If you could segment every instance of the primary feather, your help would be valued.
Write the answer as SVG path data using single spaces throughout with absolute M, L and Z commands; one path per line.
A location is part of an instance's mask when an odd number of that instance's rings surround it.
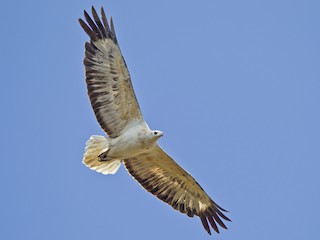
M 103 8 L 101 11 L 104 27 L 93 7 L 92 11 L 95 21 L 92 20 L 86 11 L 84 11 L 88 26 L 81 18 L 79 21 L 82 27 L 92 40 L 85 44 L 85 55 L 84 62 L 86 74 L 86 79 L 89 98 L 97 119 L 101 127 L 110 137 L 114 138 L 120 135 L 122 131 L 131 119 L 138 119 L 142 121 L 142 116 L 132 87 L 130 75 L 116 39 L 113 23 L 110 30 Z

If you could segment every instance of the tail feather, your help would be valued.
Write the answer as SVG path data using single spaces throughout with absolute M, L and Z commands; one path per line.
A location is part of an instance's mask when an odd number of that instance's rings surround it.
M 109 146 L 109 141 L 106 137 L 94 135 L 90 137 L 90 138 L 86 143 L 85 151 L 84 156 L 82 161 L 85 165 L 91 169 L 103 174 L 115 174 L 119 168 L 121 164 L 121 160 L 117 159 L 114 159 L 106 161 L 99 161 L 99 155 L 104 152 L 108 150 Z

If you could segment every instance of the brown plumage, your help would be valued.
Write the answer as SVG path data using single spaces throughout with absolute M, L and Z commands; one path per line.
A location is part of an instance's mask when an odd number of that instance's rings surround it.
M 84 62 L 86 74 L 86 79 L 89 98 L 97 119 L 103 130 L 111 137 L 117 137 L 127 124 L 130 119 L 134 118 L 142 120 L 142 116 L 134 92 L 131 82 L 131 78 L 117 42 L 114 27 L 111 20 L 111 29 L 109 28 L 103 8 L 101 10 L 102 18 L 105 26 L 103 26 L 94 8 L 92 6 L 92 13 L 96 22 L 95 24 L 86 11 L 84 13 L 88 26 L 82 19 L 78 19 L 85 32 L 89 35 L 91 42 L 85 44 L 85 55 Z M 130 106 L 130 108 L 122 108 L 123 105 Z
M 134 158 L 127 159 L 123 162 L 128 171 L 141 185 L 145 189 L 180 212 L 186 214 L 190 217 L 199 216 L 206 231 L 211 234 L 208 222 L 217 233 L 220 233 L 215 223 L 215 221 L 223 228 L 227 229 L 227 228 L 220 218 L 230 221 L 222 212 L 227 212 L 214 202 L 211 199 L 193 177 L 182 168 L 158 146 L 155 150 L 150 153 L 140 155 Z

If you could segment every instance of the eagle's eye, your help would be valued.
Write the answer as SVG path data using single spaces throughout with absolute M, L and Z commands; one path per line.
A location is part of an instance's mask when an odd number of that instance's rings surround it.
M 157 135 L 159 133 L 156 131 L 155 130 L 154 135 Z

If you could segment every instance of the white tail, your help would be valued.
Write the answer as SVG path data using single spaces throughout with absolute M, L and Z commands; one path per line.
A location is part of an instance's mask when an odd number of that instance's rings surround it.
M 85 151 L 84 156 L 82 161 L 85 165 L 91 169 L 103 174 L 115 174 L 119 168 L 121 164 L 121 161 L 117 159 L 105 161 L 99 161 L 99 157 L 98 156 L 102 153 L 108 150 L 108 143 L 109 141 L 106 137 L 94 135 L 90 137 L 90 138 L 86 143 Z

